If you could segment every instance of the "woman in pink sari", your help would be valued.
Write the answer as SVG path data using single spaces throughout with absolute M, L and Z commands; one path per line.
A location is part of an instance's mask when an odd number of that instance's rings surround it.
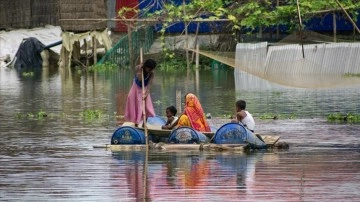
M 144 64 L 136 66 L 136 73 L 134 78 L 133 83 L 128 95 L 127 100 L 125 111 L 125 116 L 124 114 L 126 120 L 135 123 L 136 126 L 142 121 L 143 117 L 142 101 L 145 100 L 146 117 L 151 117 L 155 116 L 154 110 L 151 97 L 149 94 L 152 83 L 154 76 L 153 70 L 154 70 L 156 66 L 156 62 L 151 59 L 147 59 Z M 143 96 L 142 89 L 142 70 L 144 75 L 144 82 L 145 92 Z

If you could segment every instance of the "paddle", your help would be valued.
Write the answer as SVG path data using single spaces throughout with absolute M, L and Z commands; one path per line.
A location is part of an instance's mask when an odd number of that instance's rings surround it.
M 145 98 L 146 100 L 145 94 L 144 77 L 144 71 L 143 69 L 141 70 L 142 74 L 142 103 L 143 119 L 143 124 L 145 135 L 146 145 L 147 151 L 148 149 L 148 132 L 146 124 L 146 109 Z M 143 64 L 143 55 L 142 48 L 140 48 L 140 64 Z

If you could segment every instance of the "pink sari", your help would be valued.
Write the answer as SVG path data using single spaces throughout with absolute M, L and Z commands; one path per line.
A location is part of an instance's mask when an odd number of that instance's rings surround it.
M 140 87 L 133 80 L 133 83 L 128 95 L 127 100 L 125 111 L 125 119 L 128 121 L 135 122 L 133 123 L 138 124 L 143 120 L 142 99 L 142 88 Z M 152 103 L 152 99 L 149 93 L 145 100 L 146 116 L 147 117 L 151 117 L 155 116 L 154 108 Z

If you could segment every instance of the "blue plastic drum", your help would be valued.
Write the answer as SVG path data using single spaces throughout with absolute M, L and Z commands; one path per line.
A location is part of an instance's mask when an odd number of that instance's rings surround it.
M 237 123 L 227 123 L 219 128 L 215 134 L 214 140 L 213 140 L 215 144 L 245 144 L 247 139 L 247 131 L 244 126 L 241 125 Z
M 146 140 L 145 136 L 144 131 L 128 126 L 124 126 L 119 128 L 113 133 L 111 140 L 111 144 L 113 145 L 120 144 L 125 144 L 129 145 L 136 144 L 146 144 Z
M 209 138 L 200 132 L 188 127 L 181 127 L 172 131 L 169 137 L 169 143 L 182 144 L 191 144 L 198 143 L 196 144 L 209 142 Z

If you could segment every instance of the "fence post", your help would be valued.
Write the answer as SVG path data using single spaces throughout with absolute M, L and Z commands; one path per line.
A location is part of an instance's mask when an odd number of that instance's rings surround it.
M 176 107 L 179 113 L 181 113 L 181 91 L 180 90 L 176 90 Z

